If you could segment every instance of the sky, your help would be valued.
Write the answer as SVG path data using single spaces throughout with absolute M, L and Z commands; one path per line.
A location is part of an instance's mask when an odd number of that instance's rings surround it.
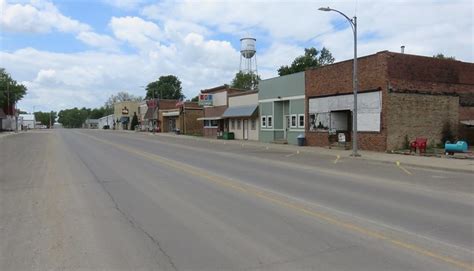
M 0 0 L 0 65 L 16 80 L 28 87 L 28 94 L 17 106 L 27 112 L 57 110 L 75 107 L 101 107 L 110 95 L 122 91 L 141 96 L 145 95 L 144 86 L 164 75 L 174 74 L 182 81 L 183 91 L 187 98 L 192 98 L 201 90 L 231 82 L 240 65 L 240 37 L 252 37 L 257 39 L 257 59 L 259 75 L 264 79 L 277 76 L 277 69 L 282 65 L 289 65 L 295 57 L 303 54 L 304 48 L 315 47 L 319 49 L 325 47 L 331 51 L 337 62 L 353 58 L 353 36 L 349 23 L 338 13 L 317 11 L 319 7 L 330 7 L 341 11 L 350 17 L 357 16 L 358 26 L 358 55 L 363 56 L 385 50 L 400 52 L 400 45 L 405 45 L 405 53 L 431 56 L 439 52 L 462 61 L 474 62 L 474 2 L 470 0 L 347 0 L 343 1 L 325 0 L 302 1 L 234 0 L 206 1 L 202 0 L 160 1 L 138 0 L 65 0 L 61 1 L 41 0 Z

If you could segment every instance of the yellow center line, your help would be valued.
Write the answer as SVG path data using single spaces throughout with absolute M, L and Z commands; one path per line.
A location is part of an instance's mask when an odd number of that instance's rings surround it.
M 385 235 L 382 233 L 348 222 L 346 222 L 328 214 L 313 210 L 304 205 L 289 201 L 265 190 L 257 188 L 212 174 L 202 169 L 180 162 L 176 161 L 154 154 L 138 150 L 133 148 L 103 140 L 97 137 L 79 132 L 74 132 L 83 135 L 105 144 L 107 144 L 134 154 L 157 162 L 166 165 L 175 169 L 179 172 L 184 172 L 208 180 L 212 182 L 256 197 L 299 212 L 345 229 L 365 235 L 374 238 L 386 241 L 398 247 L 430 257 L 466 270 L 474 271 L 474 267 L 469 263 L 464 262 L 451 257 L 442 255 L 413 244 Z
M 401 163 L 398 161 L 396 161 L 396 163 L 397 167 L 406 173 L 406 174 L 411 175 L 412 175 L 412 173 L 402 166 L 401 167 Z

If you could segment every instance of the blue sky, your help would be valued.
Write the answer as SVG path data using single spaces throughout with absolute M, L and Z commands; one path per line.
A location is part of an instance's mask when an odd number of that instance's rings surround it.
M 302 54 L 305 47 L 327 47 L 338 62 L 352 57 L 352 32 L 346 21 L 337 13 L 317 11 L 320 6 L 330 6 L 344 12 L 351 17 L 357 12 L 359 27 L 359 55 L 368 55 L 384 50 L 399 51 L 402 44 L 406 46 L 405 53 L 431 56 L 440 52 L 464 61 L 473 62 L 473 5 L 470 0 L 444 1 L 431 0 L 412 1 L 404 0 L 386 1 L 366 0 L 328 1 L 276 1 L 224 0 L 218 1 L 184 0 L 179 1 L 111 0 L 68 0 L 64 1 L 34 0 L 9 1 L 0 0 L 1 13 L 0 20 L 0 66 L 5 68 L 15 79 L 28 86 L 28 94 L 19 106 L 24 110 L 57 110 L 77 106 L 95 107 L 103 105 L 108 96 L 119 91 L 128 91 L 137 95 L 144 95 L 143 86 L 162 75 L 175 74 L 182 80 L 185 95 L 191 99 L 201 89 L 229 83 L 239 68 L 239 38 L 249 35 L 257 39 L 258 70 L 262 78 L 274 77 L 279 66 L 289 64 L 297 56 Z

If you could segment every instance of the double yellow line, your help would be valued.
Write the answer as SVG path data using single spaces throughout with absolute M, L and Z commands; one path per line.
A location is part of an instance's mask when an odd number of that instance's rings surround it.
M 97 137 L 79 132 L 75 132 L 88 137 L 102 143 L 110 145 L 114 147 L 144 158 L 152 160 L 160 164 L 165 165 L 178 171 L 187 173 L 207 180 L 219 185 L 227 187 L 234 190 L 242 192 L 273 203 L 299 212 L 324 221 L 333 225 L 377 239 L 383 240 L 401 248 L 424 255 L 466 270 L 474 271 L 474 265 L 446 256 L 437 253 L 418 246 L 363 227 L 352 223 L 343 221 L 333 216 L 313 210 L 304 205 L 290 201 L 271 192 L 215 175 L 196 167 L 147 152 L 142 151 L 123 145 L 121 145 L 104 140 Z

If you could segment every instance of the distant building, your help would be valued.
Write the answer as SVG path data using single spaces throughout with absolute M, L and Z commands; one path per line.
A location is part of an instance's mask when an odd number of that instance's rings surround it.
M 160 110 L 160 115 L 162 116 L 163 132 L 174 132 L 178 131 L 182 134 L 197 135 L 202 135 L 203 124 L 202 121 L 198 121 L 197 119 L 203 116 L 203 108 L 199 106 L 197 102 L 177 102 L 174 109 L 164 109 Z
M 138 110 L 140 103 L 141 102 L 129 101 L 125 101 L 123 102 L 119 102 L 114 104 L 114 122 L 112 127 L 113 129 L 122 130 L 133 130 L 134 128 L 135 127 L 131 127 L 131 122 L 134 115 L 137 115 L 137 119 L 138 117 Z
M 202 90 L 199 96 L 199 105 L 204 107 L 204 116 L 197 119 L 203 122 L 203 135 L 206 137 L 215 137 L 222 136 L 224 131 L 229 129 L 225 120 L 222 116 L 224 112 L 228 106 L 228 95 L 231 94 L 244 92 L 248 90 L 245 90 L 232 88 L 227 85 L 220 86 L 208 89 Z
M 99 125 L 99 119 L 86 119 L 83 125 L 83 128 L 88 129 L 98 129 Z
M 33 114 L 20 114 L 19 117 L 19 129 L 33 129 L 37 128 L 36 125 L 37 121 L 36 123 L 35 115 Z
M 115 115 L 111 114 L 110 115 L 99 118 L 98 127 L 98 129 L 104 129 L 104 127 L 108 126 L 108 129 L 112 129 L 114 121 L 114 116 Z

